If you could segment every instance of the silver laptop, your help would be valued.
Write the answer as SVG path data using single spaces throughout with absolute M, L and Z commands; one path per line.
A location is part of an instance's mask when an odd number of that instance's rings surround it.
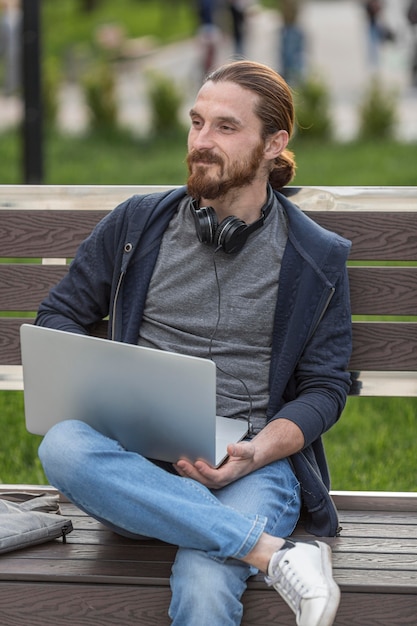
M 226 446 L 244 438 L 248 430 L 247 420 L 216 416 L 216 366 L 211 360 L 194 357 L 25 324 L 21 328 L 21 339 L 26 427 L 29 432 L 43 435 L 57 422 L 70 419 L 82 420 L 100 432 L 119 441 L 126 449 L 156 460 L 175 462 L 182 456 L 192 461 L 201 458 L 217 468 L 227 456 Z

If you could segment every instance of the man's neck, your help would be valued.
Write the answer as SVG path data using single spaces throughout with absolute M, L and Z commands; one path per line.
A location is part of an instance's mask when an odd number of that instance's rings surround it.
M 267 200 L 267 188 L 264 182 L 262 185 L 253 185 L 229 191 L 225 196 L 213 200 L 205 199 L 200 199 L 200 206 L 212 206 L 216 213 L 218 220 L 221 221 L 231 214 L 249 224 L 255 221 L 260 217 L 262 208 L 265 204 Z

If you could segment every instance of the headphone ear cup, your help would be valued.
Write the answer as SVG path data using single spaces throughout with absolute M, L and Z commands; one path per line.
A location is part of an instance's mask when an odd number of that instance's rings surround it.
M 216 248 L 220 247 L 227 253 L 236 253 L 240 251 L 245 244 L 250 232 L 246 223 L 235 216 L 229 216 L 222 221 L 218 226 L 214 235 L 214 243 Z
M 192 212 L 194 219 L 196 231 L 199 241 L 203 243 L 210 244 L 214 243 L 215 234 L 218 227 L 218 222 L 216 214 L 213 208 L 209 206 L 198 208 L 193 208 Z
M 216 250 L 220 248 L 225 252 L 229 254 L 239 252 L 245 244 L 248 238 L 254 231 L 263 226 L 267 213 L 263 210 L 260 218 L 251 224 L 247 224 L 243 221 L 235 216 L 227 216 L 219 225 L 217 216 L 213 207 L 208 206 L 198 207 L 197 202 L 193 199 L 190 206 L 191 212 L 193 216 L 196 232 L 199 240 L 202 243 L 215 246 Z

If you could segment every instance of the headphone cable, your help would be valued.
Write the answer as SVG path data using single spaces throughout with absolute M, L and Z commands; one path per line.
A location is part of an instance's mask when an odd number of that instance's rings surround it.
M 209 359 L 215 363 L 217 369 L 224 374 L 240 382 L 244 388 L 245 392 L 248 397 L 249 405 L 249 412 L 246 418 L 248 425 L 248 430 L 251 435 L 253 429 L 251 421 L 253 406 L 253 402 L 251 394 L 246 383 L 240 378 L 222 369 L 215 361 L 212 354 L 212 347 L 213 341 L 218 329 L 221 317 L 221 293 L 220 284 L 215 256 L 216 252 L 221 249 L 221 245 L 216 247 L 213 253 L 213 262 L 217 288 L 218 292 L 217 319 L 214 329 L 210 337 L 209 348 Z

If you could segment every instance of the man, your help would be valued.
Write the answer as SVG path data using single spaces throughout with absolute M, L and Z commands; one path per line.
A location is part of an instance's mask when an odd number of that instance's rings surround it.
M 228 460 L 216 470 L 200 460 L 193 464 L 183 458 L 173 465 L 155 462 L 130 452 L 78 421 L 63 421 L 48 432 L 40 446 L 40 456 L 49 480 L 81 508 L 121 534 L 151 536 L 179 546 L 171 577 L 172 599 L 169 612 L 175 626 L 240 625 L 243 611 L 241 599 L 248 577 L 260 570 L 291 607 L 300 626 L 324 626 L 332 624 L 339 603 L 339 590 L 332 577 L 330 548 L 322 542 L 294 543 L 283 539 L 292 533 L 304 505 L 308 530 L 317 535 L 336 535 L 338 527 L 337 514 L 328 493 L 328 475 L 320 436 L 337 420 L 343 408 L 351 379 L 346 369 L 350 354 L 350 308 L 345 264 L 350 242 L 317 226 L 271 185 L 280 189 L 292 179 L 296 163 L 286 147 L 293 129 L 294 113 L 291 92 L 281 77 L 268 67 L 243 60 L 219 68 L 206 79 L 191 110 L 187 160 L 189 170 L 188 187 L 165 193 L 131 198 L 111 212 L 81 246 L 67 276 L 48 296 L 39 309 L 37 324 L 85 334 L 89 325 L 109 315 L 109 336 L 115 340 L 211 358 L 217 365 L 217 412 L 231 418 L 246 417 L 252 428 L 246 441 L 228 446 Z

